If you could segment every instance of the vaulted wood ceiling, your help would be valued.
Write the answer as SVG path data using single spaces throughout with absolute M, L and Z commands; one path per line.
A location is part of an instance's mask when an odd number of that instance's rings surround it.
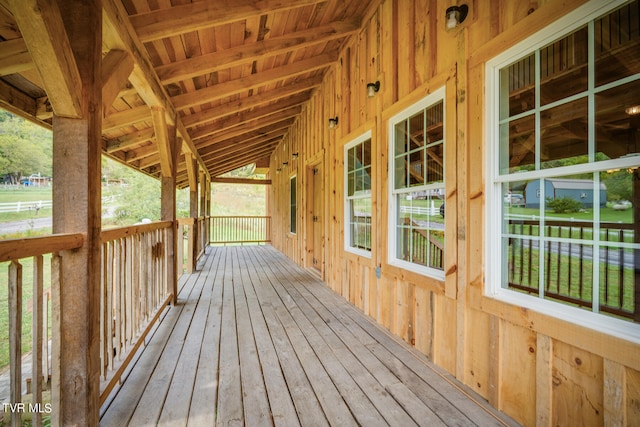
M 103 151 L 112 157 L 152 176 L 160 176 L 162 156 L 158 146 L 166 122 L 174 124 L 183 143 L 178 166 L 177 182 L 179 187 L 186 187 L 193 172 L 186 160 L 196 159 L 212 178 L 253 162 L 266 166 L 270 154 L 286 134 L 311 94 L 320 84 L 325 70 L 338 59 L 338 53 L 347 38 L 357 33 L 372 1 L 316 0 L 103 0 Z M 42 43 L 46 52 L 46 41 L 39 39 L 36 21 L 18 9 L 34 0 L 0 0 L 0 106 L 51 126 L 53 113 L 51 97 L 60 96 L 41 76 L 38 59 L 32 55 L 34 44 Z M 73 109 L 71 98 L 67 104 Z

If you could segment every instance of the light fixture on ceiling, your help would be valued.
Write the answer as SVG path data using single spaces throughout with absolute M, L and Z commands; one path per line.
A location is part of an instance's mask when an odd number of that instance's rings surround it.
M 469 10 L 468 5 L 464 4 L 459 6 L 452 6 L 446 9 L 446 26 L 448 30 L 453 29 L 465 21 Z
M 367 86 L 367 94 L 370 98 L 375 96 L 375 92 L 376 94 L 380 89 L 380 81 L 376 81 L 375 83 L 368 83 Z
M 334 129 L 338 124 L 339 123 L 338 116 L 332 118 L 329 118 L 328 122 L 329 124 L 329 129 Z
M 636 115 L 640 114 L 640 105 L 636 105 L 628 107 L 625 109 L 625 113 L 628 115 Z

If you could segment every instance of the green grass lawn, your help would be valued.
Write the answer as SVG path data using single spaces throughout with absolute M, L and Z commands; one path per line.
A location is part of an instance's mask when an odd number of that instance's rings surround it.
M 23 285 L 22 292 L 22 311 L 23 315 L 22 334 L 22 353 L 25 354 L 31 351 L 32 343 L 32 307 L 33 285 L 33 259 L 32 257 L 21 260 Z M 9 363 L 9 313 L 8 290 L 9 262 L 0 263 L 0 373 Z M 45 293 L 50 287 L 51 280 L 50 255 L 44 257 L 43 278 Z M 49 309 L 49 337 L 51 328 L 51 312 Z
M 626 223 L 633 223 L 633 209 L 623 210 L 625 211 L 615 210 L 610 207 L 604 207 L 600 209 L 600 221 L 603 222 Z M 554 219 L 582 221 L 593 221 L 593 210 L 589 209 L 582 212 L 562 213 L 557 213 L 550 211 L 545 212 L 545 217 L 551 217 Z M 507 214 L 524 215 L 539 218 L 540 213 L 540 209 L 517 207 L 509 207 L 505 206 Z
M 32 202 L 45 201 L 52 201 L 52 192 L 51 188 L 25 187 L 4 187 L 0 186 L 0 203 Z M 20 212 L 0 212 L 0 224 L 3 222 L 26 220 L 39 217 L 50 217 L 52 214 L 52 208 L 42 208 L 37 212 L 34 210 L 24 210 Z

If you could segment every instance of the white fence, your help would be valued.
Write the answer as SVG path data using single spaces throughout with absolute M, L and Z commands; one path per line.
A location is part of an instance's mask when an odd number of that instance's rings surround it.
M 434 206 L 430 207 L 405 206 L 404 206 L 400 206 L 400 213 L 409 213 L 413 214 L 426 215 L 430 216 L 439 215 L 439 206 L 437 207 Z
M 47 201 L 12 202 L 0 203 L 0 213 L 14 212 L 35 211 L 36 213 L 41 209 L 52 208 L 52 200 L 45 200 Z

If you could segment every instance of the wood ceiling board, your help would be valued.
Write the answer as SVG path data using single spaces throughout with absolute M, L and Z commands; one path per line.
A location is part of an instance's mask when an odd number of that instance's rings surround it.
M 201 1 L 131 16 L 131 21 L 141 41 L 145 42 L 160 39 L 206 28 L 214 27 L 277 11 L 281 11 L 308 5 L 319 3 L 326 0 L 262 0 L 258 2 L 250 0 L 235 0 L 231 3 L 226 1 L 204 0 Z

